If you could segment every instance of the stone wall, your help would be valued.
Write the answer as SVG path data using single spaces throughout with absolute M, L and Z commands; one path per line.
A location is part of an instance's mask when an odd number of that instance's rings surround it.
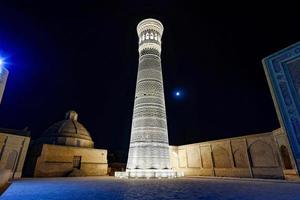
M 41 151 L 39 155 L 36 160 L 36 163 L 33 176 L 38 177 L 54 177 L 65 176 L 73 170 L 76 157 L 79 159 L 77 167 L 87 176 L 92 176 L 107 175 L 107 150 L 87 148 L 76 147 L 55 145 L 43 144 Z
M 286 178 L 291 179 L 299 177 L 297 171 L 296 164 L 291 150 L 287 136 L 284 133 L 282 129 L 278 129 L 274 131 L 273 132 L 273 133 L 277 146 L 279 153 L 280 156 L 279 156 L 282 168 L 283 168 L 283 171 Z
M 285 173 L 283 166 L 278 144 L 276 140 L 276 137 L 281 140 L 286 137 L 282 132 L 280 128 L 272 132 L 245 136 L 212 141 L 179 146 L 170 146 L 171 164 L 173 169 L 186 173 L 185 176 L 215 176 L 238 177 L 271 178 L 283 178 Z M 291 164 L 291 171 L 295 172 L 294 168 L 295 164 Z M 275 133 L 277 134 L 275 138 Z
M 12 134 L 15 130 L 0 130 L 0 170 L 10 170 L 10 178 L 20 178 L 22 175 L 22 171 L 25 159 L 29 144 L 31 138 L 27 136 L 17 135 L 20 131 L 16 131 L 14 132 L 17 134 Z

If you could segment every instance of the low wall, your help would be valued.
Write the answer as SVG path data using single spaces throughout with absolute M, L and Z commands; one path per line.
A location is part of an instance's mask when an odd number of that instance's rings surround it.
M 225 139 L 178 146 L 170 146 L 171 164 L 172 168 L 180 172 L 184 172 L 185 176 L 217 176 L 224 177 L 271 178 L 284 179 L 284 168 L 281 161 L 279 149 L 272 131 L 268 133 L 265 133 Z

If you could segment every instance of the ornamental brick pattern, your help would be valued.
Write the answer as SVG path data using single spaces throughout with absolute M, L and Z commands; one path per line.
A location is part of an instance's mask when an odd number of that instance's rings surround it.
M 127 170 L 171 170 L 170 161 L 168 135 L 166 114 L 162 73 L 160 53 L 161 55 L 161 39 L 163 32 L 163 25 L 158 20 L 152 19 L 147 19 L 140 22 L 137 27 L 137 31 L 139 39 L 139 65 L 136 86 L 134 109 L 133 116 L 131 134 L 130 146 L 127 165 Z

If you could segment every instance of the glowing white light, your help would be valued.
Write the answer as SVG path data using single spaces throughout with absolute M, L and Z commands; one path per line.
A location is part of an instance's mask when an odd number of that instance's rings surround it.
M 154 36 L 152 32 L 150 34 L 150 39 L 154 39 Z
M 180 92 L 176 92 L 176 96 L 180 96 Z
M 4 60 L 0 58 L 0 73 L 2 73 L 2 69 L 4 64 Z

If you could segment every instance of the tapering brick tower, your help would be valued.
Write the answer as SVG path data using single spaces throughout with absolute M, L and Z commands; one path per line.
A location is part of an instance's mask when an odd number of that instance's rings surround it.
M 139 64 L 135 96 L 134 108 L 132 124 L 130 145 L 128 157 L 126 173 L 116 173 L 116 176 L 135 177 L 175 177 L 177 174 L 170 168 L 170 158 L 168 136 L 166 113 L 163 83 L 160 53 L 161 55 L 161 39 L 163 32 L 163 27 L 162 23 L 154 19 L 145 19 L 138 24 L 137 29 L 139 40 Z

